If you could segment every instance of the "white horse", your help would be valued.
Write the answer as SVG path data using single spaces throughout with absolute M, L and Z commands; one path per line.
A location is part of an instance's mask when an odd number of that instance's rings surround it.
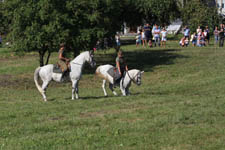
M 108 95 L 105 88 L 106 82 L 107 80 L 109 83 L 109 87 L 115 96 L 116 95 L 118 94 L 113 89 L 115 81 L 120 77 L 118 70 L 113 66 L 108 64 L 107 65 L 103 65 L 99 66 L 96 70 L 96 74 L 102 78 L 103 78 L 103 82 L 102 86 L 105 97 L 106 96 Z M 124 78 L 122 79 L 121 80 L 119 85 L 120 87 L 121 93 L 122 91 L 123 96 L 126 96 L 130 94 L 129 89 L 130 85 L 131 87 L 131 82 L 132 82 L 138 85 L 141 85 L 141 75 L 145 72 L 136 69 L 132 69 L 132 70 L 127 71 Z
M 82 70 L 85 63 L 86 62 L 87 62 L 92 66 L 90 67 L 95 67 L 96 65 L 96 63 L 93 58 L 93 51 L 87 51 L 83 52 L 79 55 L 73 60 L 70 63 L 71 68 L 71 72 L 69 74 L 70 79 L 72 82 L 72 100 L 74 100 L 74 91 L 76 95 L 76 99 L 80 98 L 79 97 L 78 94 L 78 83 L 80 79 L 82 74 Z M 47 101 L 46 94 L 45 96 L 46 89 L 50 81 L 53 80 L 57 82 L 62 82 L 61 80 L 62 74 L 56 73 L 53 72 L 53 64 L 49 64 L 42 67 L 38 67 L 35 71 L 34 74 L 34 78 L 35 84 L 40 93 L 42 94 L 44 101 Z M 39 75 L 43 82 L 42 87 L 38 84 L 38 79 Z

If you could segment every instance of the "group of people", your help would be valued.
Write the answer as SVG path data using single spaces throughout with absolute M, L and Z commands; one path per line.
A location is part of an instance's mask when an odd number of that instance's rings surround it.
M 139 29 L 139 30 L 136 37 L 136 46 L 142 45 L 144 47 L 148 47 L 146 46 L 152 47 L 153 43 L 154 40 L 154 44 L 155 48 L 158 44 L 158 46 L 164 46 L 164 47 L 166 46 L 167 36 L 167 32 L 165 28 L 163 28 L 161 29 L 156 23 L 152 28 L 148 23 L 146 24 L 145 24 L 143 28 Z
M 199 25 L 198 27 L 194 33 L 190 35 L 190 29 L 186 26 L 184 29 L 184 36 L 181 38 L 180 43 L 180 44 L 182 47 L 190 45 L 189 44 L 190 41 L 194 47 L 195 46 L 201 47 L 206 46 L 210 44 L 210 32 L 208 26 L 206 26 L 203 28 L 202 29 Z M 214 44 L 216 47 L 219 43 L 219 47 L 223 47 L 224 43 L 225 31 L 225 26 L 224 24 L 220 24 L 220 27 L 216 26 L 213 32 L 214 38 Z
M 181 39 L 180 42 L 180 44 L 182 47 L 187 46 L 189 45 L 189 41 L 191 42 L 193 46 L 203 47 L 204 46 L 209 45 L 210 39 L 210 32 L 208 26 L 204 26 L 206 27 L 203 29 L 199 26 L 198 27 L 194 33 L 190 35 L 190 30 L 187 25 L 186 27 L 185 25 L 184 32 L 183 31 L 184 35 Z

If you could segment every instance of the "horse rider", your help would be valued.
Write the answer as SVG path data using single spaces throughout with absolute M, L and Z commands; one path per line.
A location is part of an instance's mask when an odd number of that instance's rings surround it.
M 58 59 L 59 57 L 58 64 L 60 67 L 62 71 L 62 79 L 65 75 L 67 71 L 68 72 L 70 66 L 69 61 L 70 63 L 70 59 L 66 57 L 66 52 L 65 45 L 63 42 L 61 45 L 60 43 L 60 48 L 58 54 L 59 52 Z
M 128 68 L 124 59 L 123 53 L 120 49 L 117 54 L 116 61 L 116 68 L 117 68 L 120 75 L 120 76 L 116 81 L 115 83 L 120 83 L 120 80 L 124 77 L 125 73 L 125 71 L 128 71 Z

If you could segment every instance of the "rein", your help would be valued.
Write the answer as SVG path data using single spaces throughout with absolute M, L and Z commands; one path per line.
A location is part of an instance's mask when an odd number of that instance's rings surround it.
M 136 84 L 137 84 L 135 80 L 131 78 L 128 72 L 128 71 L 125 72 L 129 75 L 128 76 L 131 80 L 132 81 Z M 135 78 L 139 73 L 138 73 L 133 77 Z

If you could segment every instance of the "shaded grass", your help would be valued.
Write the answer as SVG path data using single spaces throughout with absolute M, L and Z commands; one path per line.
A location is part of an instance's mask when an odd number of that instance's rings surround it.
M 216 49 L 212 46 L 203 48 L 192 47 L 184 48 L 177 47 L 176 42 L 169 42 L 167 49 L 159 48 L 137 48 L 133 45 L 124 46 L 125 56 L 127 56 L 129 68 L 136 68 L 144 70 L 143 83 L 140 87 L 132 85 L 131 89 L 132 95 L 128 97 L 117 96 L 116 98 L 108 89 L 109 97 L 103 97 L 103 93 L 101 87 L 101 80 L 93 75 L 94 71 L 86 67 L 79 89 L 81 99 L 76 101 L 71 101 L 71 83 L 59 84 L 53 83 L 48 87 L 47 95 L 50 101 L 46 103 L 43 102 L 33 82 L 33 71 L 38 66 L 37 55 L 29 56 L 25 56 L 22 61 L 16 61 L 17 58 L 4 60 L 0 72 L 0 149 L 68 149 L 133 149 L 172 150 L 176 149 L 181 150 L 216 150 L 224 149 L 225 132 L 224 123 L 225 110 L 224 93 L 225 86 L 224 81 L 224 69 L 225 63 L 224 61 L 225 49 Z M 97 65 L 109 63 L 114 64 L 115 55 L 113 49 L 106 52 L 97 52 L 96 57 Z M 54 62 L 55 58 L 50 61 Z

